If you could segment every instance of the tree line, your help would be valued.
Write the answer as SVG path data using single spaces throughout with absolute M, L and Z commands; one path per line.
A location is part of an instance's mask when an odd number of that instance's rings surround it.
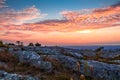
M 24 46 L 24 43 L 20 41 L 16 41 L 16 45 L 15 43 L 5 43 L 4 45 L 3 41 L 0 41 L 0 47 L 11 46 Z M 35 44 L 31 42 L 27 45 L 30 46 L 41 46 L 41 44 L 37 42 L 36 44 L 35 42 Z

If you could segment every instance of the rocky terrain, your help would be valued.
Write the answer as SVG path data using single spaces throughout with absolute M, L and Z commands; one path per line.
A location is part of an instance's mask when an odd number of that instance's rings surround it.
M 72 49 L 55 46 L 50 47 L 44 46 L 46 47 L 36 46 L 11 46 L 9 47 L 0 47 L 0 80 L 120 80 L 120 49 L 110 50 L 104 50 L 103 48 L 99 48 L 95 50 L 84 50 Z

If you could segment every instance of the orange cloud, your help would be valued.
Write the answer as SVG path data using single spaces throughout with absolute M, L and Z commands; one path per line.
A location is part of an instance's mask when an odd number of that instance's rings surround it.
M 115 24 L 120 21 L 120 6 L 112 7 L 111 5 L 110 7 L 104 8 L 92 9 L 91 11 L 89 10 L 75 11 L 76 12 L 70 11 L 64 11 L 60 13 L 65 17 L 65 18 L 73 23 L 74 23 L 81 26 L 82 28 L 82 26 L 86 28 L 90 28 L 92 29 L 96 28 L 109 27 Z M 89 27 L 90 26 L 92 27 Z
M 0 0 L 0 38 L 1 40 L 12 41 L 16 41 L 18 40 L 26 42 L 26 43 L 31 42 L 39 42 L 46 45 L 68 45 L 91 44 L 97 44 L 102 43 L 102 44 L 106 43 L 110 44 L 108 43 L 114 44 L 112 43 L 120 44 L 120 37 L 119 39 L 120 31 L 120 3 L 107 7 L 103 8 L 91 9 L 86 9 L 78 11 L 64 11 L 60 12 L 63 17 L 61 19 L 57 19 L 40 21 L 39 17 L 40 18 L 44 16 L 46 16 L 46 14 L 43 14 L 34 6 L 20 10 L 17 11 L 12 9 L 6 8 L 5 2 L 4 0 Z M 34 22 L 34 18 L 36 20 L 37 18 L 38 22 Z M 2 9 L 5 9 L 3 13 L 2 10 Z M 48 32 L 48 34 L 45 33 Z M 106 37 L 107 35 L 107 39 Z
M 15 30 L 26 30 L 30 31 L 47 32 L 57 31 L 60 32 L 71 32 L 88 29 L 96 29 L 110 27 L 116 26 L 120 25 L 120 8 L 119 3 L 105 8 L 90 9 L 86 9 L 78 11 L 62 11 L 61 14 L 64 17 L 60 20 L 56 19 L 52 20 L 46 20 L 33 23 L 27 23 L 27 21 L 35 19 L 43 16 L 47 14 L 41 14 L 38 9 L 34 6 L 19 11 L 11 10 L 5 13 L 0 13 L 0 23 L 2 26 L 1 30 L 2 29 Z M 15 25 L 18 24 L 20 25 Z M 24 24 L 21 24 L 22 23 Z
M 105 8 L 89 9 L 91 10 L 87 9 L 78 11 L 64 11 L 60 13 L 64 16 L 63 17 L 61 20 L 54 19 L 56 20 L 48 20 L 42 21 L 35 23 L 28 23 L 20 25 L 8 25 L 8 27 L 7 28 L 11 30 L 15 29 L 16 30 L 23 30 L 38 31 L 42 32 L 47 31 L 45 32 L 57 31 L 64 32 L 71 31 L 69 32 L 74 31 L 76 31 L 88 29 L 96 29 L 110 27 L 116 26 L 120 25 L 120 6 L 118 5 L 113 5 Z M 10 14 L 10 18 L 11 17 L 15 16 L 15 19 L 19 21 L 21 21 L 28 20 L 32 18 L 32 19 L 35 18 L 41 14 L 37 12 L 39 11 L 34 7 L 31 7 L 33 8 L 29 8 L 22 11 L 24 12 L 22 13 L 20 12 L 15 12 L 15 15 L 14 13 Z M 35 16 L 31 17 L 31 11 L 35 12 Z M 27 14 L 27 15 L 22 16 L 23 13 L 24 13 Z

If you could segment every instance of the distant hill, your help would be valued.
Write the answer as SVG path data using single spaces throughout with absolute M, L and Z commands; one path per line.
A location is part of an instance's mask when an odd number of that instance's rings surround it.
M 100 46 L 102 45 L 98 46 L 100 45 L 96 46 L 62 46 L 66 48 L 81 49 L 93 49 L 94 50 L 100 47 L 104 47 L 104 49 L 108 49 L 106 50 L 111 49 L 120 49 L 120 45 L 106 45 Z

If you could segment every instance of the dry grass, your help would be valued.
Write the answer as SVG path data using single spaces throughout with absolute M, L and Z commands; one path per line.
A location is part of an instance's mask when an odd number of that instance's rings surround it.
M 7 52 L 0 52 L 0 61 L 5 62 L 12 62 L 16 63 L 20 60 L 16 59 L 18 58 L 16 57 L 11 54 Z

